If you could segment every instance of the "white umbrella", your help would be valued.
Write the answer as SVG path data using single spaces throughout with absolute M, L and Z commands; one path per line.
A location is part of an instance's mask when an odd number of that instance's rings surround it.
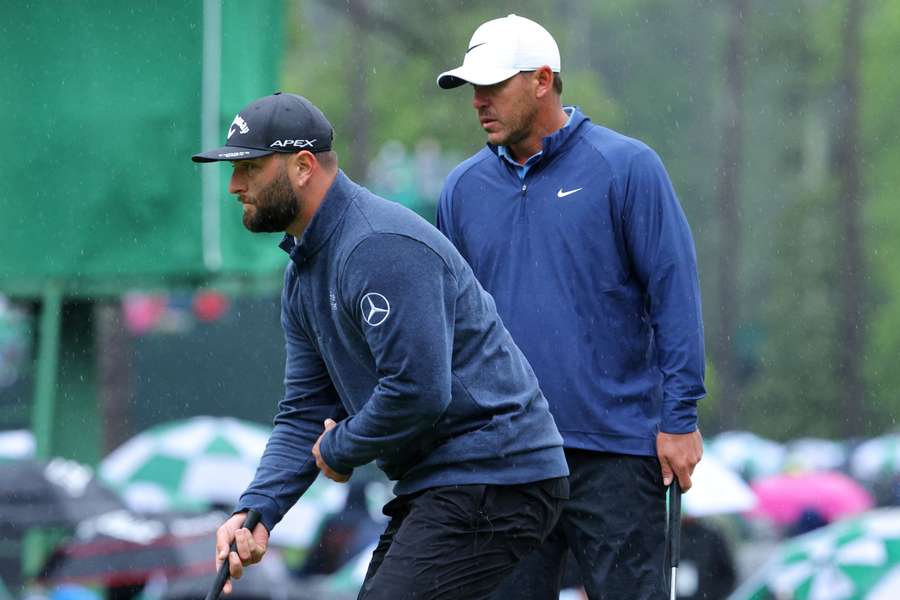
M 272 544 L 286 546 L 302 548 L 308 547 L 314 542 L 320 526 L 327 516 L 338 513 L 345 505 L 349 488 L 347 484 L 340 484 L 320 475 L 313 483 L 294 506 L 290 509 L 272 531 L 270 540 Z
M 696 466 L 692 478 L 692 487 L 682 498 L 684 514 L 695 517 L 702 517 L 721 514 L 746 512 L 753 509 L 756 504 L 756 497 L 749 485 L 713 455 L 707 453 Z
M 728 431 L 715 436 L 707 445 L 708 451 L 716 456 L 727 466 L 742 476 L 745 480 L 749 481 L 758 477 L 775 474 L 781 470 L 786 454 L 785 448 L 780 444 L 747 431 Z
M 848 455 L 846 444 L 836 441 L 818 438 L 802 438 L 786 443 L 786 453 L 782 470 L 789 472 L 839 470 L 847 463 Z
M 35 441 L 32 433 L 27 430 L 11 430 L 9 431 L 0 431 L 0 458 L 9 459 L 13 459 L 30 458 L 34 456 L 35 450 Z
M 857 478 L 871 483 L 883 476 L 891 476 L 900 472 L 900 434 L 894 433 L 870 439 L 862 443 L 853 451 L 850 461 L 851 472 Z

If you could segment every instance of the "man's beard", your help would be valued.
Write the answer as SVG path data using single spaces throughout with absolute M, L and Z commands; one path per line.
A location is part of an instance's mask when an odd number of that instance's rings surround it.
M 299 202 L 291 186 L 285 169 L 282 169 L 270 185 L 257 194 L 252 205 L 254 209 L 249 211 L 245 210 L 243 217 L 243 224 L 251 232 L 260 233 L 283 232 L 297 219 L 299 211 Z
M 526 107 L 522 112 L 514 117 L 513 115 L 508 116 L 504 123 L 508 128 L 502 138 L 491 140 L 492 143 L 498 146 L 504 146 L 508 147 L 516 144 L 528 138 L 531 134 L 534 122 L 538 111 L 537 107 Z

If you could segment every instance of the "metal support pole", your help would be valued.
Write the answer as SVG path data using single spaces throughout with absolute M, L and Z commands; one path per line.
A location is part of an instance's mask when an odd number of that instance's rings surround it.
M 63 297 L 62 286 L 57 282 L 49 282 L 45 288 L 42 300 L 41 308 L 37 364 L 34 401 L 31 420 L 36 447 L 36 457 L 40 459 L 49 459 L 52 451 L 52 435 L 58 373 L 62 314 L 62 301 Z
M 52 453 L 53 424 L 58 373 L 62 315 L 63 290 L 59 282 L 50 282 L 45 287 L 41 304 L 37 364 L 34 399 L 31 416 L 32 429 L 35 440 L 35 454 L 38 459 L 48 459 Z M 44 532 L 36 530 L 28 533 L 22 541 L 22 572 L 25 578 L 33 576 L 41 566 L 48 547 L 47 539 Z

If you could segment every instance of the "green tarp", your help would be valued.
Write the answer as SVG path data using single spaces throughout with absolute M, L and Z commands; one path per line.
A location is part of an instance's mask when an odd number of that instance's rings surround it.
M 243 104 L 277 89 L 285 12 L 282 0 L 257 0 L 251 3 L 193 0 L 130 2 L 95 0 L 74 2 L 7 2 L 0 25 L 0 138 L 4 155 L 0 163 L 0 293 L 37 294 L 50 279 L 60 281 L 68 293 L 89 293 L 93 289 L 120 291 L 132 285 L 153 286 L 225 276 L 278 275 L 286 261 L 275 236 L 253 236 L 242 228 L 239 205 L 227 194 L 228 164 L 201 167 L 189 161 L 191 153 L 222 143 L 229 123 Z

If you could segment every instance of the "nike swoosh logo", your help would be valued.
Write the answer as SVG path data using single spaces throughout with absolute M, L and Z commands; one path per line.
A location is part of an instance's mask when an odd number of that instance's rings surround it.
M 564 191 L 561 187 L 560 189 L 557 193 L 558 198 L 563 198 L 570 195 L 582 190 L 584 188 L 578 188 L 566 191 Z
M 474 49 L 482 45 L 486 44 L 486 42 L 481 42 L 483 43 L 476 44 L 472 46 L 467 49 L 466 54 L 467 54 Z

